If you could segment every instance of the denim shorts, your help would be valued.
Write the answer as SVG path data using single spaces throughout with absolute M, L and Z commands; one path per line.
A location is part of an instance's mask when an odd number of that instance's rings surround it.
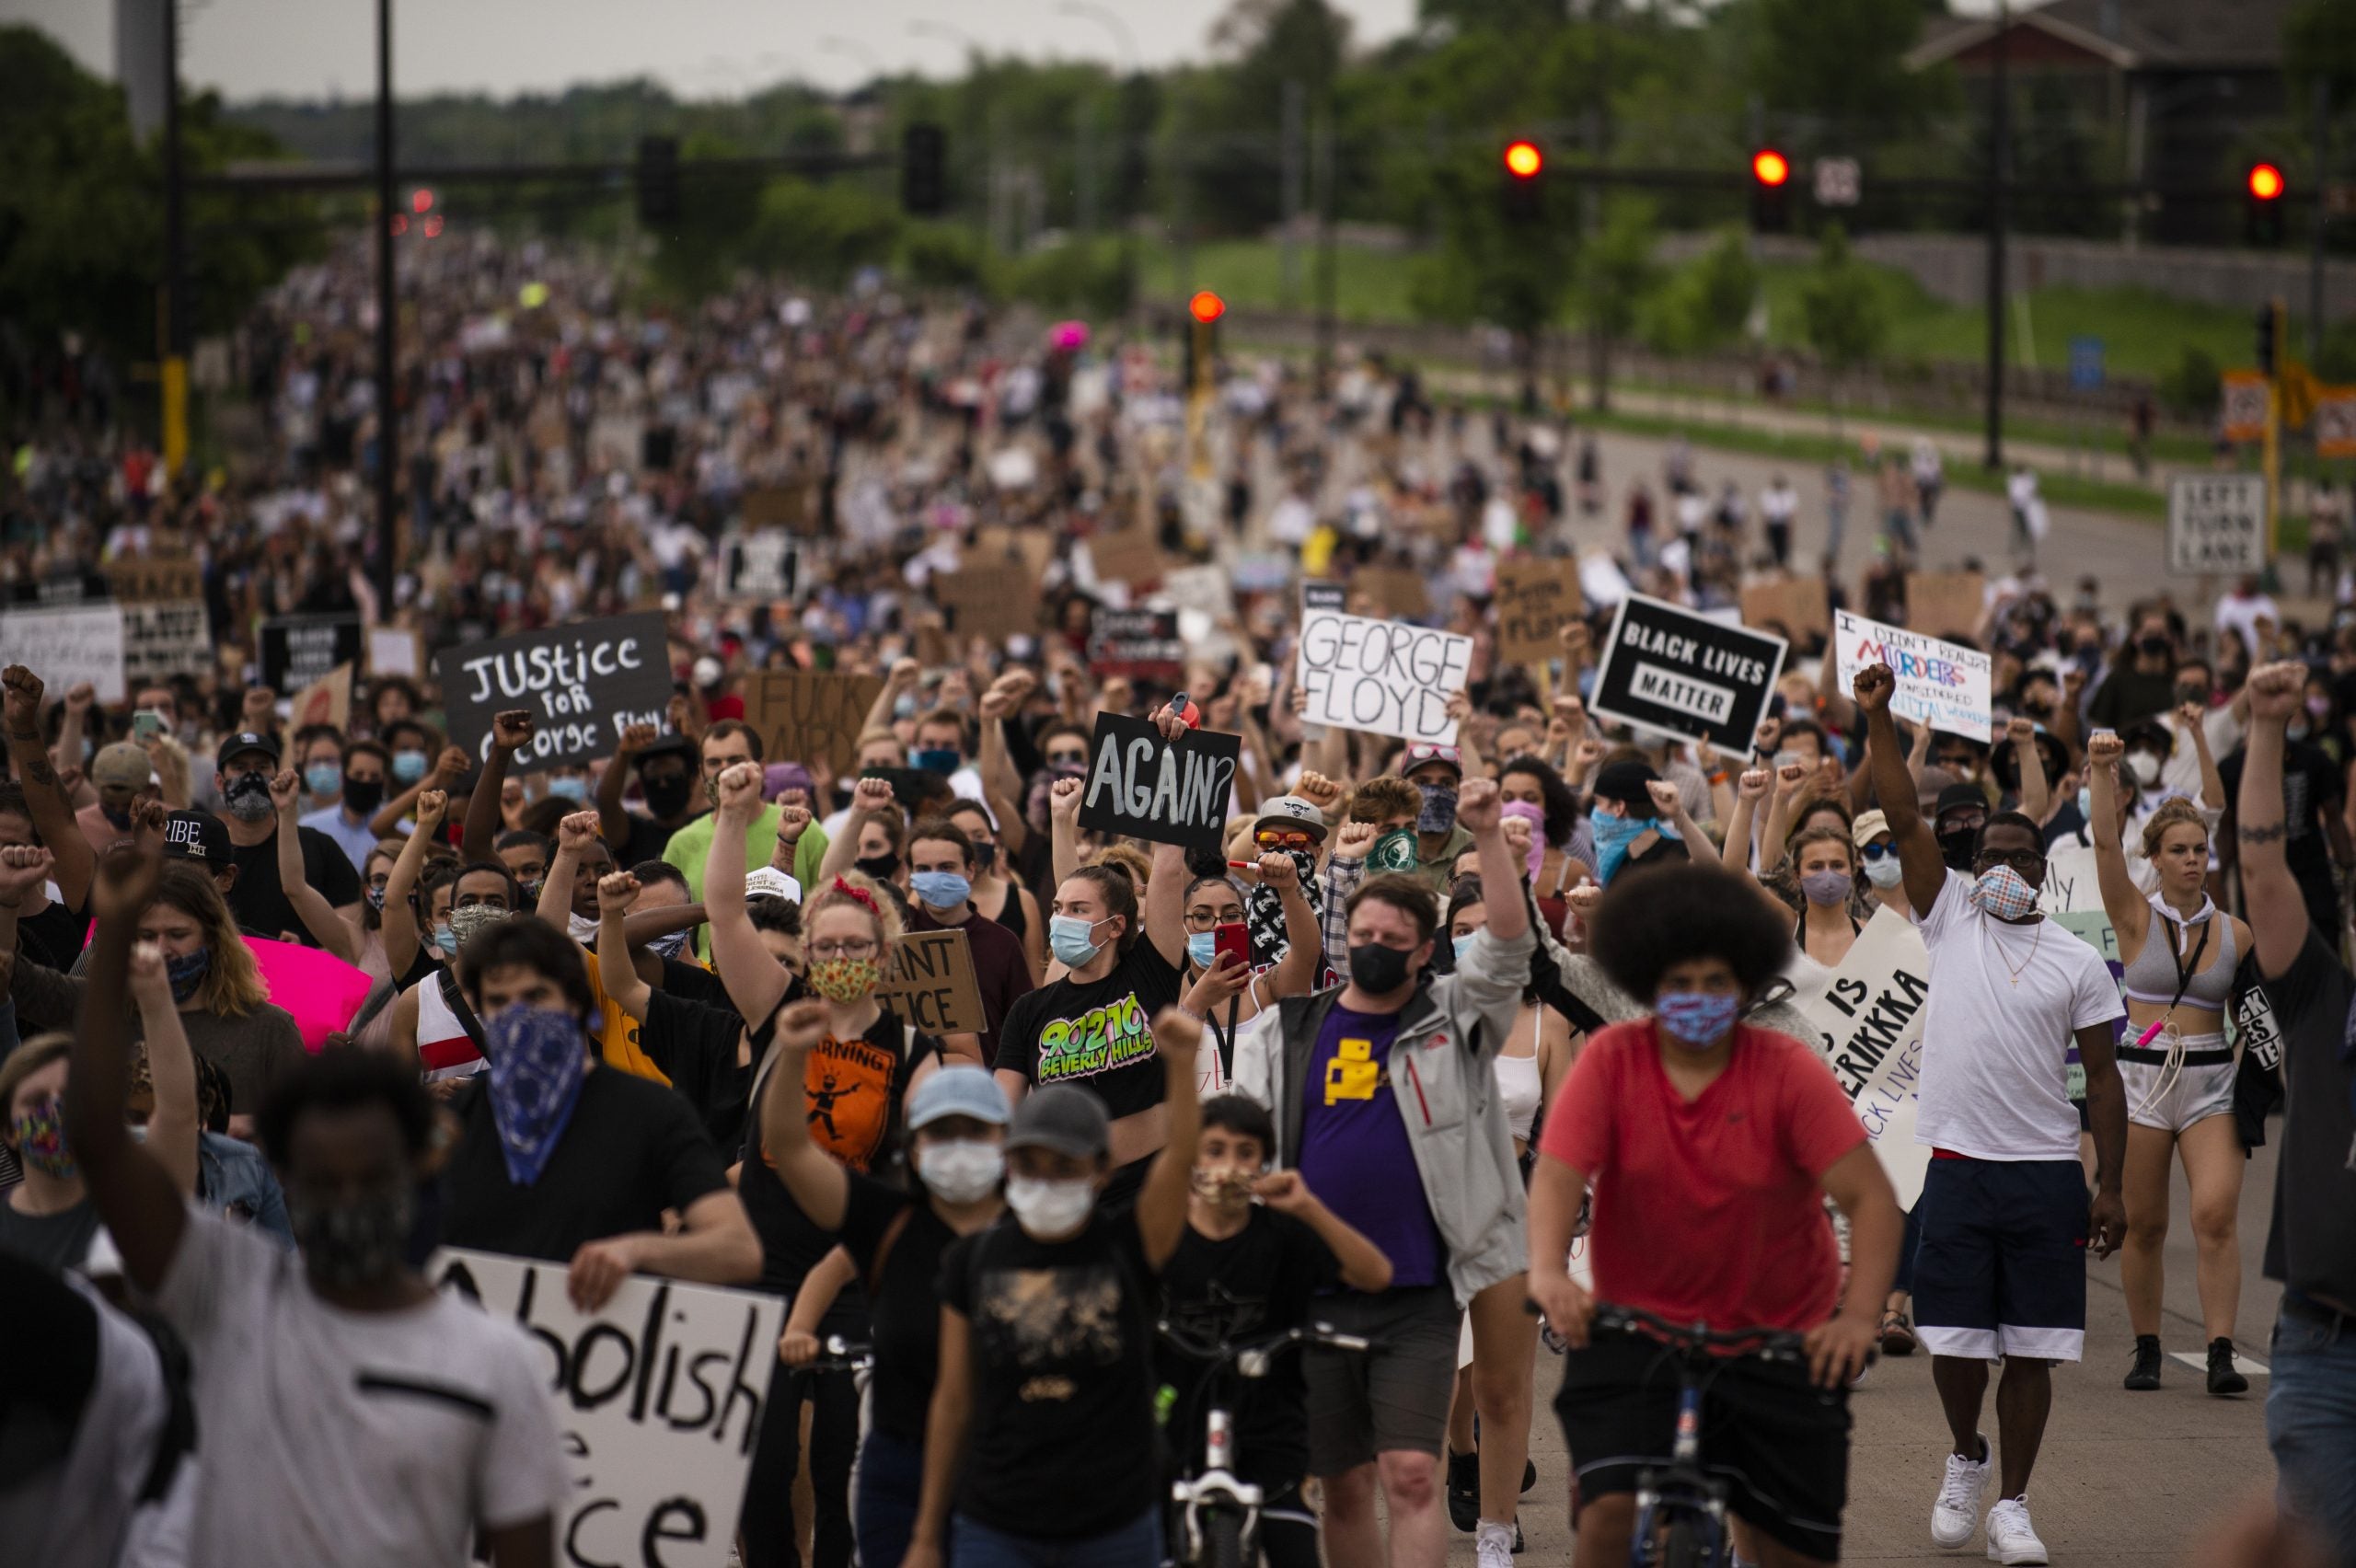
M 2266 1416 L 2269 1445 L 2278 1467 L 2281 1512 L 2304 1522 L 2336 1556 L 2331 1560 L 2347 1568 L 2356 1564 L 2356 1320 L 2286 1300 L 2271 1335 Z

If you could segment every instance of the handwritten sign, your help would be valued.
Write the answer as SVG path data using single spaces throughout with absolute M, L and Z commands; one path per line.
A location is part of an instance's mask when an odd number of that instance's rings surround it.
M 1991 660 L 1987 654 L 1932 637 L 1889 626 L 1842 611 L 1836 613 L 1834 639 L 1842 689 L 1848 690 L 1859 672 L 1875 663 L 1888 663 L 1897 681 L 1890 706 L 1893 713 L 1937 731 L 1986 742 L 1992 738 Z
M 106 577 L 113 598 L 122 603 L 158 603 L 197 601 L 203 599 L 202 571 L 194 559 L 182 556 L 116 560 L 106 565 Z
M 885 976 L 877 992 L 878 999 L 921 1032 L 937 1036 L 952 1033 L 980 1033 L 988 1027 L 966 933 L 962 929 L 906 931 L 895 945 Z
M 1432 628 L 1351 615 L 1329 608 L 1305 608 L 1298 643 L 1297 681 L 1304 695 L 1305 721 L 1390 735 L 1414 742 L 1453 744 L 1458 727 L 1447 712 L 1449 697 L 1466 686 L 1473 645 L 1471 638 Z
M 488 757 L 493 715 L 518 707 L 531 711 L 537 727 L 527 753 L 520 754 L 519 773 L 560 763 L 611 755 L 630 723 L 662 724 L 673 688 L 663 615 L 649 612 L 566 624 L 439 651 L 433 658 L 454 743 L 477 758 Z
M 112 602 L 103 602 L 40 607 L 10 606 L 0 610 L 0 664 L 21 663 L 41 674 L 49 691 L 61 695 L 79 683 L 90 683 L 100 703 L 120 703 L 126 699 L 123 622 L 121 608 Z
M 1160 578 L 1169 563 L 1161 548 L 1157 534 L 1149 528 L 1131 528 L 1092 538 L 1089 544 L 1090 557 L 1099 581 L 1121 582 L 1135 587 Z
M 382 626 L 368 628 L 366 640 L 368 671 L 375 677 L 400 676 L 414 679 L 422 678 L 427 668 L 421 634 L 412 628 Z
M 855 772 L 858 737 L 884 683 L 881 676 L 829 672 L 771 669 L 748 675 L 745 688 L 745 720 L 762 734 L 764 757 L 774 760 L 829 759 L 838 776 L 849 777 Z
M 201 674 L 210 668 L 215 654 L 206 605 L 202 598 L 129 601 L 120 603 L 124 681 L 128 687 L 150 684 L 184 674 Z
M 1099 606 L 1092 612 L 1087 651 L 1089 666 L 1092 674 L 1172 682 L 1183 679 L 1186 650 L 1180 637 L 1178 611 L 1117 610 Z
M 1420 617 L 1432 613 L 1428 582 L 1422 571 L 1410 567 L 1385 565 L 1368 565 L 1360 567 L 1353 576 L 1351 586 L 1389 616 L 1405 619 Z
M 265 621 L 260 628 L 259 659 L 261 683 L 283 694 L 310 686 L 341 664 L 357 665 L 363 654 L 362 625 L 357 615 L 325 615 L 280 617 Z
M 1195 730 L 1185 733 L 1174 744 L 1165 741 L 1152 723 L 1111 711 L 1099 711 L 1091 741 L 1090 767 L 1079 820 L 1083 827 L 1193 847 L 1217 848 L 1221 843 L 1242 744 L 1239 736 Z
M 290 704 L 290 726 L 296 732 L 313 725 L 329 725 L 341 732 L 349 727 L 353 672 L 350 664 L 340 665 L 296 693 Z
M 1606 641 L 1588 707 L 1600 715 L 1662 732 L 1708 744 L 1728 753 L 1747 754 L 1780 674 L 1787 645 L 1782 638 L 1739 627 L 1656 599 L 1632 594 L 1621 602 Z
M 428 1268 L 434 1283 L 521 1325 L 546 1358 L 546 1380 L 572 1476 L 555 1534 L 561 1562 L 668 1568 L 722 1568 L 729 1559 L 785 1309 L 783 1297 L 634 1275 L 594 1315 L 574 1310 L 566 1294 L 566 1266 L 453 1247 L 437 1252 Z
M 1920 932 L 1892 909 L 1877 909 L 1843 960 L 1820 986 L 1799 991 L 1789 1001 L 1815 1032 L 1814 1043 L 1866 1128 L 1868 1138 L 1895 1189 L 1900 1208 L 1911 1207 L 1922 1191 L 1931 1150 L 1915 1141 L 1925 1002 L 1930 987 L 1928 951 Z
M 793 537 L 787 533 L 774 530 L 727 536 L 721 542 L 718 559 L 722 588 L 726 597 L 739 601 L 765 601 L 791 598 L 795 594 L 798 576 L 798 552 Z
M 1558 633 L 1564 626 L 1582 617 L 1584 605 L 1576 561 L 1524 559 L 1506 561 L 1498 567 L 1495 609 L 1499 657 L 1509 663 L 1543 663 L 1560 654 Z
M 745 525 L 753 529 L 781 527 L 798 535 L 814 536 L 822 531 L 822 508 L 816 484 L 807 481 L 752 488 L 743 493 L 741 512 Z

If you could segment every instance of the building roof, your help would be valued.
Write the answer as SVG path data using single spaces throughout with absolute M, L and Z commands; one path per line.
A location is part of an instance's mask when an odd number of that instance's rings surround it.
M 2182 70 L 2267 71 L 2280 69 L 2282 62 L 2281 29 L 2293 0 L 2050 0 L 2050 4 L 2014 10 L 2011 19 L 2014 29 L 2031 29 L 2097 58 L 2120 71 Z M 1995 17 L 1943 16 L 1927 18 L 1920 41 L 1905 59 L 1910 68 L 1920 69 L 1974 52 L 1995 35 Z

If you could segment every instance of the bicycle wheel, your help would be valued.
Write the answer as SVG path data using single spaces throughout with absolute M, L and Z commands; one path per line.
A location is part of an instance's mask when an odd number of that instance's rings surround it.
M 1702 1520 L 1689 1514 L 1681 1514 L 1670 1523 L 1665 1535 L 1659 1562 L 1662 1568 L 1716 1568 L 1711 1551 L 1709 1534 Z
M 1202 1568 L 1247 1568 L 1244 1537 L 1245 1520 L 1240 1512 L 1218 1507 L 1202 1515 L 1203 1545 Z

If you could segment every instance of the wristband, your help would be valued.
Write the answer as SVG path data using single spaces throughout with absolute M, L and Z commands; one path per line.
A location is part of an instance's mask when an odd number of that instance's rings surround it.
M 1172 1004 L 1175 1010 L 1197 1023 L 1207 1023 L 1207 1015 L 1196 1011 L 1181 1001 Z
M 1708 776 L 1707 782 L 1714 786 L 1720 785 L 1726 783 L 1729 776 L 1727 770 L 1722 769 Z

